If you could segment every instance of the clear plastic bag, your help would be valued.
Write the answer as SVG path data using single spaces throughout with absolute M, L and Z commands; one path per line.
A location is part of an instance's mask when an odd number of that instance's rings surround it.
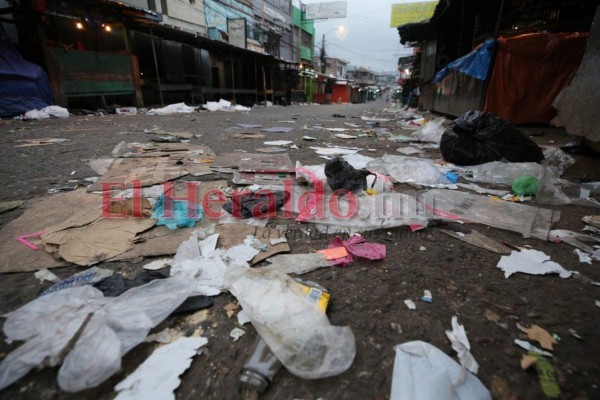
M 383 157 L 372 161 L 367 164 L 367 169 L 374 172 L 378 172 L 389 176 L 395 181 L 399 183 L 406 183 L 425 186 L 456 188 L 446 177 L 442 171 L 433 164 L 433 160 L 413 157 L 409 157 L 390 155 L 384 155 Z
M 441 117 L 426 123 L 422 128 L 422 129 L 413 134 L 416 138 L 423 142 L 430 142 L 439 145 L 444 131 L 443 123 L 445 122 L 445 118 Z
M 261 270 L 246 268 L 232 268 L 225 274 L 225 284 L 249 316 L 253 325 L 274 354 L 291 373 L 303 379 L 318 379 L 341 374 L 351 366 L 355 356 L 356 348 L 354 335 L 349 327 L 332 326 L 327 317 L 312 300 L 308 298 L 302 286 L 285 274 L 274 270 Z
M 544 167 L 539 164 L 530 162 L 524 163 L 510 163 L 496 161 L 465 168 L 463 175 L 468 179 L 476 182 L 487 183 L 506 186 L 512 186 L 514 179 L 520 176 L 527 175 L 533 176 L 540 180 L 544 173 Z

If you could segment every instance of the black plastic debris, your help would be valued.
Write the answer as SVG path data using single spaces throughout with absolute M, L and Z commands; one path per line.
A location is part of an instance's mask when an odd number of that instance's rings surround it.
M 327 161 L 325 168 L 325 173 L 328 184 L 333 191 L 344 189 L 353 192 L 355 192 L 367 189 L 367 176 L 371 175 L 376 176 L 370 188 L 374 186 L 377 178 L 376 175 L 365 169 L 357 170 L 345 160 L 338 158 Z
M 506 121 L 488 112 L 475 111 L 471 110 L 457 118 L 446 130 L 441 138 L 440 149 L 444 159 L 458 165 L 476 165 L 494 161 L 505 160 L 511 162 L 539 162 L 543 160 L 544 156 L 540 147 L 536 144 L 523 133 Z
M 260 218 L 272 217 L 276 216 L 278 210 L 284 205 L 286 200 L 289 196 L 289 193 L 282 191 L 275 191 L 263 192 L 259 191 L 257 192 L 239 193 L 233 194 L 231 199 L 227 203 L 223 205 L 223 209 L 236 218 L 249 218 L 253 217 Z

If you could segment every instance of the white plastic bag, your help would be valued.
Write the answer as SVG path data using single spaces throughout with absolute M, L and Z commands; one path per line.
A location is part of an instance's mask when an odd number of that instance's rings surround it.
M 191 113 L 195 111 L 195 108 L 188 106 L 184 103 L 175 103 L 177 104 L 172 104 L 164 107 L 150 110 L 147 114 L 150 115 L 168 115 L 180 113 Z
M 443 123 L 445 122 L 445 118 L 441 117 L 431 121 L 427 122 L 421 129 L 413 134 L 416 138 L 423 142 L 430 142 L 439 145 L 444 131 Z
M 56 105 L 52 105 L 43 108 L 40 110 L 30 110 L 24 114 L 24 120 L 30 120 L 34 119 L 36 120 L 47 119 L 52 117 L 59 118 L 69 118 L 69 113 L 67 109 Z
M 492 400 L 491 395 L 478 378 L 470 373 L 447 355 L 433 345 L 420 341 L 413 341 L 395 346 L 396 354 L 393 373 L 390 400 Z
M 307 295 L 302 286 L 285 274 L 277 271 L 246 268 L 233 268 L 228 270 L 225 276 L 225 284 L 238 301 L 250 318 L 253 325 L 274 354 L 291 373 L 303 379 L 318 379 L 341 374 L 349 368 L 354 360 L 356 349 L 354 335 L 349 327 L 332 326 L 327 317 Z
M 528 175 L 541 179 L 544 172 L 544 167 L 539 164 L 531 162 L 513 163 L 495 161 L 478 165 L 468 167 L 464 167 L 464 171 L 463 176 L 468 179 L 477 182 L 488 183 L 500 185 L 512 186 L 512 182 L 519 176 Z

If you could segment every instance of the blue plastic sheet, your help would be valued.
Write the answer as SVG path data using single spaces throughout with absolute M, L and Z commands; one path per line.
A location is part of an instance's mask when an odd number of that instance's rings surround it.
M 433 81 L 435 83 L 439 82 L 450 73 L 450 70 L 456 70 L 459 72 L 479 80 L 486 80 L 487 78 L 493 53 L 494 41 L 495 40 L 491 39 L 486 41 L 481 45 L 468 54 L 458 59 L 454 60 L 437 73 Z
M 163 195 L 155 204 L 153 208 L 153 213 L 151 218 L 158 220 L 157 226 L 165 225 L 172 230 L 185 227 L 194 227 L 197 221 L 203 221 L 203 209 L 199 204 L 190 202 L 186 200 L 175 200 L 169 197 Z
M 37 65 L 24 60 L 12 44 L 0 25 L 0 117 L 7 117 L 22 114 L 33 109 L 41 109 L 49 105 L 53 104 L 53 97 L 47 75 L 41 67 Z

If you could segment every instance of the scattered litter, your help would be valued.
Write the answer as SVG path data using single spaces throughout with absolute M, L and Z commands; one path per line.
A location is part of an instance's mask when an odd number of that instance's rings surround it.
M 338 147 L 309 147 L 314 150 L 319 156 L 338 156 L 357 153 L 363 149 L 358 148 Z
M 463 232 L 458 232 L 446 229 L 440 229 L 440 233 L 441 232 L 454 238 L 477 247 L 481 248 L 500 254 L 511 254 L 512 249 L 505 245 L 473 229 L 470 229 L 470 232 L 467 233 Z
M 408 299 L 406 300 L 404 300 L 405 305 L 407 306 L 409 310 L 414 310 L 416 309 L 416 305 L 412 300 Z
M 421 298 L 421 300 L 428 303 L 432 303 L 432 296 L 431 291 L 427 290 L 424 290 L 424 294 Z
M 60 290 L 39 298 L 6 315 L 7 319 L 4 325 L 4 333 L 9 341 L 27 341 L 7 355 L 0 363 L 0 370 L 4 371 L 0 378 L 0 390 L 22 377 L 35 367 L 46 365 L 57 366 L 66 354 L 58 373 L 58 384 L 61 389 L 68 392 L 78 392 L 98 385 L 120 370 L 122 356 L 146 338 L 149 331 L 174 311 L 190 295 L 193 285 L 185 278 L 168 278 L 153 281 L 145 285 L 131 289 L 117 298 L 104 298 L 101 292 L 88 285 Z
M 378 172 L 391 177 L 394 182 L 435 187 L 457 188 L 454 184 L 445 177 L 441 170 L 435 166 L 433 160 L 410 157 L 390 155 L 384 155 L 383 157 L 372 161 L 367 164 L 367 169 L 374 172 Z
M 236 133 L 231 135 L 232 138 L 245 139 L 263 139 L 267 136 L 261 133 Z
M 162 258 L 164 259 L 155 260 L 149 263 L 144 265 L 143 267 L 145 270 L 149 270 L 153 271 L 162 269 L 170 265 L 170 263 L 174 260 L 170 258 Z
M 331 325 L 325 313 L 307 295 L 304 287 L 283 273 L 271 270 L 243 268 L 229 268 L 224 278 L 227 287 L 248 314 L 260 336 L 281 362 L 292 374 L 304 379 L 318 379 L 341 374 L 351 366 L 355 356 L 356 348 L 354 336 L 349 327 Z M 312 348 L 318 348 L 319 352 L 305 351 Z
M 571 276 L 571 272 L 566 270 L 556 262 L 551 261 L 549 256 L 540 251 L 532 249 L 526 249 L 519 251 L 512 251 L 509 256 L 502 256 L 496 267 L 504 270 L 506 279 L 514 273 L 519 272 L 535 275 L 540 275 L 556 273 L 562 278 L 568 278 Z
M 251 320 L 248 314 L 243 309 L 238 312 L 237 317 L 238 324 L 242 326 L 250 322 L 251 322 Z
M 357 192 L 367 190 L 367 176 L 375 176 L 375 174 L 367 170 L 357 170 L 345 160 L 338 158 L 336 158 L 327 162 L 324 170 L 328 186 L 334 191 L 343 189 L 353 192 Z M 375 185 L 375 181 L 372 182 L 371 189 Z
M 421 251 L 425 251 L 428 249 L 424 246 L 420 246 L 419 249 Z
M 523 175 L 518 177 L 513 181 L 512 186 L 512 192 L 519 196 L 534 196 L 538 193 L 539 183 L 538 179 L 536 177 L 528 175 Z
M 145 342 L 150 343 L 155 342 L 163 344 L 167 344 L 172 342 L 172 337 L 169 328 L 166 328 L 161 331 L 160 332 L 148 335 L 144 341 Z
M 193 204 L 187 200 L 175 200 L 169 197 L 162 195 L 153 207 L 153 212 L 151 218 L 158 220 L 156 226 L 166 226 L 172 230 L 179 228 L 190 227 L 194 227 L 197 222 L 203 220 L 203 212 L 202 207 L 198 204 Z
M 447 219 L 462 220 L 486 225 L 497 228 L 509 230 L 528 236 L 538 237 L 547 240 L 550 229 L 553 223 L 557 221 L 560 213 L 551 209 L 547 209 L 509 202 L 499 201 L 488 197 L 456 191 L 433 189 L 423 195 L 425 205 L 434 204 L 435 206 L 431 211 L 435 214 Z
M 34 277 L 38 279 L 40 283 L 44 283 L 45 281 L 54 282 L 58 282 L 61 280 L 55 274 L 48 270 L 48 269 L 45 268 L 35 272 Z
M 114 389 L 118 394 L 114 400 L 133 400 L 137 399 L 156 400 L 175 399 L 173 391 L 181 384 L 180 376 L 188 369 L 192 362 L 192 358 L 196 355 L 199 348 L 207 344 L 208 340 L 203 337 L 183 337 L 174 342 L 158 348 L 132 373 L 125 379 L 116 385 Z
M 439 349 L 432 345 L 421 341 L 412 341 L 395 346 L 396 355 L 394 363 L 390 400 L 422 400 L 441 399 L 464 400 L 492 400 L 491 395 L 476 376 L 469 373 L 461 366 Z
M 485 318 L 490 321 L 497 323 L 501 320 L 501 317 L 497 314 L 491 310 L 487 309 L 486 309 L 484 313 Z
M 43 108 L 39 110 L 35 109 L 26 112 L 23 117 L 24 120 L 38 120 L 47 119 L 52 117 L 57 118 L 69 118 L 69 111 L 65 108 L 56 105 L 52 105 Z
M 306 141 L 315 141 L 316 139 L 315 137 L 307 136 L 303 136 L 302 139 Z
M 342 247 L 335 247 L 322 250 L 318 250 L 317 253 L 321 254 L 328 260 L 335 260 L 345 258 L 349 255 L 348 254 L 347 250 L 345 247 L 341 246 Z
M 245 219 L 255 217 L 255 218 L 264 219 L 268 217 L 273 217 L 277 214 L 277 210 L 281 208 L 285 204 L 286 194 L 288 192 L 278 191 L 263 192 L 260 191 L 256 192 L 250 192 L 233 196 L 227 203 L 223 205 L 223 209 L 236 218 L 243 218 Z
M 262 126 L 263 125 L 253 124 L 237 124 L 237 126 L 246 129 L 261 128 Z
M 59 281 L 49 288 L 40 294 L 40 297 L 48 295 L 52 293 L 66 289 L 80 286 L 93 284 L 101 281 L 112 275 L 113 271 L 96 267 L 93 267 L 73 275 L 68 278 Z
M 441 117 L 431 121 L 425 123 L 422 128 L 416 131 L 413 135 L 415 137 L 419 140 L 423 142 L 430 142 L 439 145 L 443 135 L 444 131 L 443 123 L 445 122 L 445 118 Z
M 558 147 L 545 147 L 543 151 L 544 156 L 548 164 L 548 167 L 553 174 L 557 177 L 559 177 L 563 175 L 569 167 L 570 167 L 576 162 L 575 158 L 574 158 Z
M 546 356 L 553 357 L 552 353 L 542 350 L 538 348 L 529 342 L 523 340 L 515 339 L 514 342 L 516 344 L 520 347 L 528 351 Z
M 171 104 L 162 108 L 151 109 L 146 113 L 149 115 L 169 115 L 181 113 L 191 113 L 195 111 L 195 108 L 188 106 L 184 103 L 174 103 L 176 104 Z
M 270 127 L 272 128 L 267 128 L 261 129 L 261 132 L 274 133 L 287 133 L 291 132 L 294 128 L 290 127 Z
M 290 145 L 294 143 L 293 141 L 284 140 L 281 140 L 277 141 L 268 141 L 264 142 L 265 145 L 274 146 L 285 146 Z
M 354 256 L 371 260 L 380 260 L 386 258 L 386 246 L 383 244 L 367 242 L 365 238 L 359 234 L 356 234 L 343 241 L 337 236 L 330 245 L 328 250 L 321 250 L 324 251 L 332 251 L 335 249 L 344 248 L 347 252 L 347 253 L 338 257 L 328 259 L 333 260 L 333 265 L 340 265 L 345 266 L 352 262 L 353 260 L 352 256 Z
M 19 207 L 23 204 L 24 204 L 24 201 L 8 201 L 4 202 L 0 202 L 0 213 L 6 212 Z
M 589 254 L 588 254 L 584 252 L 579 249 L 574 249 L 574 253 L 579 257 L 579 262 L 582 263 L 592 264 L 592 259 Z
M 422 150 L 412 147 L 400 147 L 402 148 L 397 148 L 396 151 L 404 155 L 410 156 L 411 155 L 418 154 L 422 154 L 423 152 Z
M 285 236 L 284 236 L 280 238 L 274 238 L 269 240 L 269 243 L 272 245 L 276 245 L 282 243 L 287 243 L 287 240 Z
M 499 118 L 488 112 L 475 111 L 471 110 L 457 118 L 443 133 L 440 144 L 440 149 L 445 160 L 458 165 L 477 165 L 498 160 L 505 159 L 511 162 L 541 162 L 544 158 L 542 151 L 533 141 L 522 132 L 518 130 L 508 122 Z
M 529 353 L 529 355 L 524 355 L 521 361 L 521 365 L 523 369 L 527 369 L 534 365 L 538 375 L 543 392 L 549 398 L 561 398 L 561 392 L 555 376 L 555 370 L 548 360 L 538 354 L 533 353 Z
M 137 113 L 137 108 L 135 107 L 116 107 L 115 110 L 116 114 L 121 115 L 136 115 Z
M 302 274 L 324 267 L 329 267 L 332 265 L 322 253 L 315 253 L 313 254 L 281 254 L 267 259 L 267 261 L 272 264 L 262 267 L 262 269 L 274 269 L 289 274 Z
M 223 99 L 220 99 L 219 102 L 207 102 L 204 106 L 207 110 L 212 112 L 217 111 L 250 111 L 250 108 L 239 105 L 232 105 L 232 103 Z
M 16 140 L 15 143 L 24 143 L 24 144 L 13 146 L 16 147 L 24 147 L 39 146 L 43 146 L 66 142 L 70 139 L 54 138 L 40 138 L 38 139 L 26 139 Z
M 476 375 L 478 372 L 479 366 L 470 351 L 470 344 L 465 331 L 464 326 L 458 323 L 457 316 L 453 316 L 451 321 L 452 327 L 452 331 L 446 330 L 446 335 L 452 344 L 452 348 L 456 351 L 461 365 L 471 372 Z
M 501 197 L 509 193 L 507 190 L 500 190 L 484 188 L 474 183 L 466 183 L 458 182 L 457 186 L 474 191 L 477 193 L 482 194 L 489 194 Z
M 230 333 L 230 339 L 231 337 L 234 342 L 237 342 L 241 337 L 245 335 L 245 331 L 243 329 L 235 327 Z
M 17 237 L 17 240 L 26 246 L 33 250 L 37 250 L 38 248 L 36 245 L 26 240 L 31 238 L 40 237 L 45 234 L 44 230 L 39 232 L 28 234 Z
M 256 152 L 270 154 L 280 154 L 285 153 L 289 150 L 288 149 L 280 147 L 269 147 L 265 148 L 259 148 L 255 149 Z
M 531 328 L 526 328 L 521 325 L 517 323 L 517 327 L 523 332 L 528 335 L 529 339 L 536 341 L 545 349 L 549 350 L 553 350 L 553 345 L 558 343 L 547 331 L 537 325 L 532 325 Z
M 234 315 L 236 310 L 240 308 L 239 304 L 235 303 L 230 303 L 225 306 L 222 308 L 226 311 L 228 318 L 230 318 Z
M 360 118 L 364 121 L 371 122 L 388 122 L 391 120 L 384 118 L 375 118 L 363 116 Z
M 568 330 L 571 335 L 576 338 L 580 340 L 584 340 L 584 338 L 578 334 L 576 330 L 572 328 L 569 328 Z M 596 301 L 596 306 L 600 307 L 600 302 Z
M 342 139 L 356 139 L 359 137 L 352 135 L 345 134 L 341 133 L 338 133 L 340 134 L 335 134 L 334 137 Z
M 582 219 L 582 221 L 596 228 L 600 229 L 600 215 L 590 215 L 588 216 L 584 216 Z

